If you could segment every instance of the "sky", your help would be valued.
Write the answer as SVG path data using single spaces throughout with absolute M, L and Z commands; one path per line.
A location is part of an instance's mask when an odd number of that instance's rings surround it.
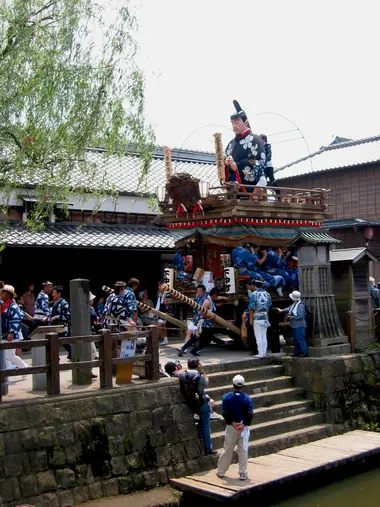
M 278 167 L 308 154 L 331 142 L 336 135 L 352 138 L 360 138 L 380 134 L 380 103 L 379 26 L 380 2 L 376 0 L 347 1 L 335 0 L 268 0 L 260 2 L 256 0 L 133 0 L 139 22 L 138 40 L 140 48 L 138 62 L 146 77 L 146 118 L 154 127 L 158 144 L 177 148 L 213 151 L 213 133 L 222 132 L 225 146 L 232 137 L 229 118 L 233 111 L 232 99 L 237 99 L 247 113 L 254 133 L 266 133 L 272 145 L 274 166 Z

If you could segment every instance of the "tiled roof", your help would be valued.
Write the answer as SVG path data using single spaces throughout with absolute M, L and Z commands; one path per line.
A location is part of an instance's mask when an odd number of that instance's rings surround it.
M 321 232 L 305 232 L 305 231 L 300 233 L 299 238 L 313 244 L 337 244 L 341 243 L 341 241 L 330 236 L 329 234 Z
M 152 161 L 147 173 L 143 175 L 141 160 L 138 155 L 131 152 L 127 152 L 119 156 L 115 155 L 107 155 L 106 151 L 100 148 L 96 150 L 88 150 L 86 158 L 89 163 L 88 174 L 85 175 L 74 168 L 71 173 L 70 182 L 73 187 L 82 186 L 92 190 L 98 189 L 100 185 L 114 189 L 119 193 L 130 194 L 140 193 L 144 194 L 155 195 L 157 186 L 165 185 L 165 174 L 163 150 L 159 149 L 154 153 Z M 173 173 L 188 173 L 201 180 L 210 182 L 210 186 L 219 186 L 215 158 L 213 153 L 177 150 L 172 150 Z M 35 185 L 37 181 L 26 180 L 17 182 L 21 185 Z
M 350 219 L 330 220 L 325 220 L 322 225 L 322 228 L 329 229 L 348 228 L 356 226 L 362 227 L 373 226 L 380 226 L 380 221 L 373 220 L 369 220 L 354 218 L 348 218 Z
M 346 142 L 337 142 L 325 147 L 307 157 L 300 159 L 280 168 L 276 172 L 276 179 L 280 180 L 308 174 L 331 170 L 358 166 L 373 163 L 380 162 L 380 136 L 357 140 L 353 140 Z
M 354 263 L 359 261 L 362 257 L 367 256 L 373 261 L 378 262 L 377 258 L 370 253 L 365 247 L 358 247 L 354 248 L 340 249 L 330 250 L 330 261 L 335 262 L 350 261 Z
M 0 229 L 0 242 L 10 246 L 45 247 L 97 248 L 140 249 L 153 249 L 162 250 L 173 249 L 176 238 L 174 234 L 165 228 L 157 227 L 143 228 L 113 225 L 111 226 L 85 226 L 79 227 L 76 225 L 47 225 L 43 230 L 37 231 L 33 231 L 22 224 L 14 223 Z

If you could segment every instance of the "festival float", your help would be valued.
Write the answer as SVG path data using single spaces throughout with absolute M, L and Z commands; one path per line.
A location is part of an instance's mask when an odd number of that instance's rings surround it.
M 210 182 L 196 179 L 191 174 L 173 173 L 170 148 L 166 148 L 164 154 L 166 184 L 156 190 L 162 213 L 156 220 L 172 232 L 177 250 L 182 252 L 184 263 L 183 272 L 170 267 L 166 271 L 166 284 L 178 293 L 172 301 L 180 306 L 179 316 L 185 320 L 187 304 L 181 304 L 179 293 L 190 299 L 195 296 L 196 282 L 211 286 L 215 285 L 221 293 L 229 298 L 229 303 L 223 307 L 223 317 L 240 327 L 242 314 L 247 304 L 246 276 L 240 276 L 238 270 L 232 264 L 231 251 L 236 247 L 246 243 L 253 243 L 264 248 L 285 247 L 297 253 L 299 289 L 309 314 L 309 341 L 317 350 L 314 355 L 322 355 L 329 347 L 329 354 L 339 345 L 349 349 L 348 341 L 340 323 L 331 286 L 329 251 L 332 244 L 340 242 L 320 230 L 323 220 L 328 218 L 328 192 L 323 189 L 307 189 L 265 186 L 260 187 L 227 181 L 224 152 L 221 133 L 214 134 L 217 174 L 220 186 L 210 186 Z M 272 351 L 279 349 L 279 323 L 273 314 L 272 326 L 268 337 L 272 344 Z M 283 298 L 272 292 L 273 305 L 277 307 L 289 306 L 289 300 L 285 291 Z M 229 330 L 230 336 L 239 340 L 239 333 Z

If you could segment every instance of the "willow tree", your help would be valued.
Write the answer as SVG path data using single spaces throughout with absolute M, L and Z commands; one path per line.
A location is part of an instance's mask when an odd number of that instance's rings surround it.
M 89 191 L 99 196 L 112 190 L 108 184 L 103 164 L 91 163 L 87 156 L 88 150 L 101 145 L 108 155 L 123 153 L 127 145 L 140 154 L 144 169 L 149 165 L 154 138 L 151 128 L 146 124 L 143 114 L 144 100 L 144 82 L 142 74 L 135 64 L 136 42 L 134 37 L 136 20 L 125 0 L 122 7 L 116 11 L 112 3 L 101 5 L 91 0 L 0 0 L 0 179 L 1 203 L 5 208 L 11 193 L 21 186 L 32 185 L 38 202 L 29 219 L 29 225 L 38 227 L 57 202 L 66 203 L 73 188 L 83 196 Z

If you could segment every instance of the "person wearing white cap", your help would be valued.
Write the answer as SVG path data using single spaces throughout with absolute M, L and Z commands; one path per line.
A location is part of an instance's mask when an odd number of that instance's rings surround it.
M 241 391 L 246 381 L 242 375 L 236 375 L 233 379 L 233 390 L 223 396 L 222 403 L 222 414 L 227 424 L 225 434 L 224 449 L 219 458 L 217 468 L 217 475 L 220 479 L 224 477 L 231 463 L 235 447 L 238 446 L 239 468 L 239 472 L 240 480 L 247 480 L 248 450 L 248 446 L 250 434 L 250 425 L 252 421 L 253 413 L 253 407 L 251 398 Z
M 306 309 L 301 299 L 301 293 L 298 291 L 293 291 L 289 296 L 294 303 L 284 310 L 277 308 L 278 313 L 288 313 L 294 346 L 294 350 L 293 357 L 308 357 L 308 349 L 306 339 L 306 330 L 307 326 L 306 321 Z
M 21 324 L 23 315 L 19 307 L 14 298 L 17 297 L 14 287 L 6 283 L 1 290 L 1 297 L 2 301 L 1 308 L 1 317 L 2 325 L 1 329 L 2 333 L 2 339 L 9 341 L 18 340 L 20 336 Z M 5 357 L 8 362 L 18 368 L 27 368 L 28 366 L 16 353 L 16 349 L 9 349 L 5 351 Z

